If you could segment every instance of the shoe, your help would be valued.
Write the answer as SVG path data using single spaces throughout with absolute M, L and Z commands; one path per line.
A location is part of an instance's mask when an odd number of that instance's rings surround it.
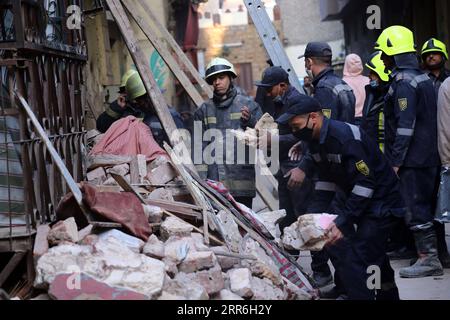
M 331 274 L 315 272 L 313 273 L 314 287 L 317 288 L 321 288 L 333 283 L 333 278 Z
M 413 232 L 418 252 L 418 260 L 411 266 L 403 268 L 398 272 L 401 278 L 420 278 L 430 276 L 439 276 L 443 275 L 443 270 L 442 265 L 438 258 L 436 234 L 433 227 L 431 227 L 424 229 Z
M 391 261 L 392 260 L 399 260 L 416 258 L 417 256 L 416 252 L 410 249 L 405 246 L 399 248 L 398 249 L 393 251 L 387 252 L 387 254 Z

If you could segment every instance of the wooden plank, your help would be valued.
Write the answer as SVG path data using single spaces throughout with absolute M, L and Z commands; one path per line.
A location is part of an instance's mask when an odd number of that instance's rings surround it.
M 197 82 L 204 93 L 205 97 L 209 98 L 213 98 L 213 92 L 211 88 L 207 83 L 200 75 L 198 71 L 180 47 L 168 30 L 167 30 L 153 13 L 148 3 L 144 0 L 139 0 L 140 5 L 143 7 L 148 16 L 152 21 L 158 30 L 161 32 L 162 36 L 172 49 L 179 60 L 186 68 L 190 72 L 192 76 Z
M 140 183 L 139 168 L 138 160 L 137 156 L 133 156 L 131 161 L 130 164 L 130 183 L 132 184 L 136 184 Z
M 98 167 L 113 166 L 131 162 L 133 156 L 113 155 L 104 154 L 102 155 L 95 155 L 93 156 L 91 155 L 87 157 L 87 166 L 88 170 L 92 170 Z
M 137 24 L 150 41 L 155 49 L 156 49 L 169 68 L 173 73 L 178 80 L 189 95 L 198 108 L 204 103 L 204 100 L 187 76 L 179 66 L 177 62 L 167 48 L 161 41 L 158 36 L 153 30 L 147 21 L 141 16 L 136 8 L 136 2 L 128 0 L 123 0 L 123 2 L 128 11 L 136 22 Z
M 3 269 L 0 274 L 0 288 L 15 269 L 20 262 L 26 254 L 26 252 L 16 252 L 6 266 Z

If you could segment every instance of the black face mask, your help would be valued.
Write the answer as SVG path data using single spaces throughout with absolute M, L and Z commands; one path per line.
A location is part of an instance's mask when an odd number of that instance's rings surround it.
M 305 141 L 310 141 L 312 140 L 313 130 L 312 128 L 308 128 L 308 124 L 309 122 L 310 116 L 308 116 L 308 119 L 305 127 L 296 131 L 293 132 L 293 135 L 300 140 Z

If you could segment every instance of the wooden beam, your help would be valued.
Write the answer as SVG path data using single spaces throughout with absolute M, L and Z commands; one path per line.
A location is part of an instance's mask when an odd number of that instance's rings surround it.
M 180 82 L 183 87 L 189 95 L 198 108 L 204 103 L 204 100 L 187 76 L 180 67 L 177 62 L 167 48 L 161 41 L 158 36 L 145 19 L 140 15 L 136 9 L 136 3 L 130 0 L 123 0 L 124 5 L 137 24 L 158 52 L 169 68 Z
M 139 2 L 144 9 L 148 16 L 153 22 L 157 29 L 161 32 L 162 36 L 169 45 L 174 52 L 176 56 L 179 60 L 186 68 L 190 72 L 192 76 L 197 82 L 204 93 L 205 98 L 213 98 L 213 92 L 211 88 L 207 83 L 200 75 L 198 71 L 186 55 L 179 46 L 173 37 L 170 33 L 161 23 L 158 19 L 153 13 L 148 3 L 144 0 L 139 0 Z
M 26 252 L 16 252 L 8 263 L 3 269 L 0 274 L 0 287 L 1 287 L 11 274 L 26 254 Z

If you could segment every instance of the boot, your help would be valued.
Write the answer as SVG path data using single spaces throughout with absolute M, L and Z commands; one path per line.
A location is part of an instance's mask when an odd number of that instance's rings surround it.
M 407 278 L 418 278 L 430 276 L 439 276 L 443 275 L 443 268 L 438 258 L 436 234 L 434 229 L 432 226 L 425 229 L 415 231 L 414 236 L 418 253 L 418 259 L 416 263 L 409 267 L 402 268 L 399 272 L 400 277 Z

